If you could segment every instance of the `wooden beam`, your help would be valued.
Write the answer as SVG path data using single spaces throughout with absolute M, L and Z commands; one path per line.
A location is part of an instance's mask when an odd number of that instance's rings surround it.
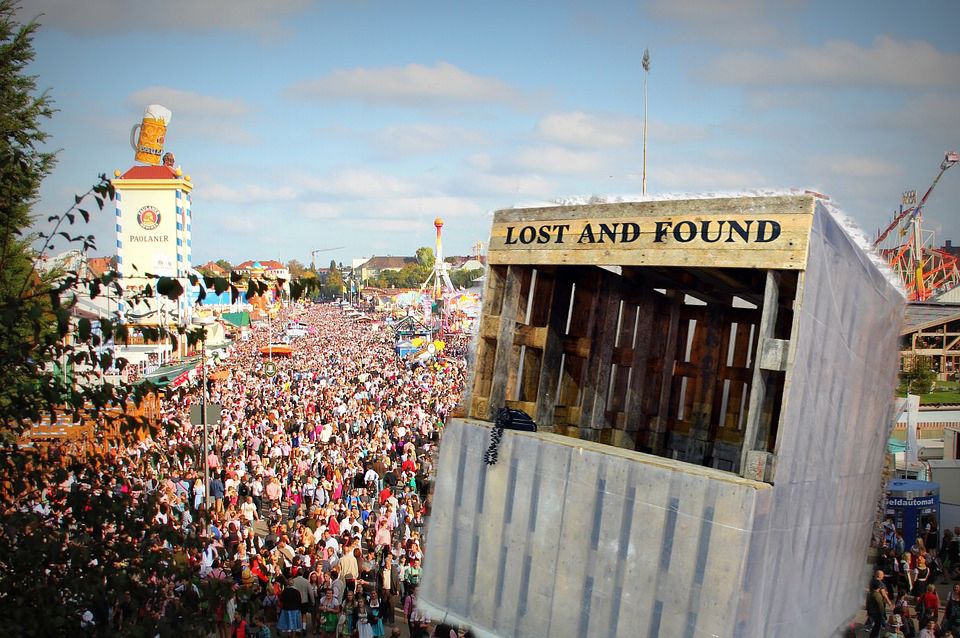
M 664 351 L 660 370 L 661 382 L 656 416 L 652 421 L 650 429 L 650 447 L 654 454 L 662 455 L 665 448 L 665 438 L 668 427 L 670 401 L 673 388 L 673 374 L 674 364 L 676 360 L 679 335 L 679 324 L 682 301 L 675 298 L 668 299 L 669 316 L 661 327 L 664 338 Z
M 776 270 L 767 270 L 763 304 L 761 308 L 761 318 L 758 330 L 757 346 L 754 352 L 752 365 L 753 373 L 748 402 L 748 411 L 745 424 L 740 468 L 742 473 L 747 464 L 747 453 L 758 448 L 760 443 L 761 419 L 766 397 L 766 380 L 768 373 L 761 368 L 761 356 L 764 340 L 773 337 L 779 304 L 780 276 Z
M 553 431 L 555 409 L 563 355 L 563 347 L 573 287 L 572 271 L 566 268 L 558 268 L 554 279 L 540 369 L 540 376 L 534 419 L 538 427 Z
M 489 401 L 487 421 L 495 421 L 498 409 L 504 407 L 511 381 L 515 384 L 518 364 L 515 354 L 520 349 L 515 347 L 514 340 L 519 316 L 526 311 L 524 284 L 529 282 L 530 268 L 523 266 L 510 266 L 507 271 L 503 296 L 503 303 L 500 321 Z
M 643 412 L 642 407 L 645 386 L 649 375 L 651 340 L 656 306 L 653 294 L 644 294 L 639 303 L 630 379 L 626 401 L 626 420 L 625 429 L 629 432 L 635 433 L 642 427 L 646 427 L 646 416 Z
M 692 398 L 692 414 L 683 416 L 692 424 L 687 442 L 686 461 L 702 466 L 708 457 L 712 456 L 713 447 L 710 435 L 711 433 L 715 394 L 718 382 L 717 372 L 721 357 L 720 349 L 723 342 L 721 331 L 724 324 L 724 306 L 707 306 L 702 318 L 697 325 L 697 351 L 693 363 L 696 367 L 696 375 L 693 379 Z
M 604 428 L 606 424 L 604 418 L 610 381 L 613 351 L 617 336 L 617 329 L 621 300 L 621 276 L 605 271 L 601 279 L 595 306 L 596 313 L 593 322 L 591 339 L 592 345 L 586 367 L 581 393 L 581 428 L 591 431 L 590 440 L 596 440 L 599 435 L 595 432 Z

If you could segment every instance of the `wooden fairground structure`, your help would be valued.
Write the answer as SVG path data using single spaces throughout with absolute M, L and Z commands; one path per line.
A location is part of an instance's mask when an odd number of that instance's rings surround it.
M 59 412 L 55 421 L 48 416 L 40 423 L 27 430 L 18 443 L 31 445 L 42 448 L 57 444 L 77 454 L 93 453 L 104 454 L 110 449 L 129 440 L 130 436 L 141 441 L 148 433 L 141 428 L 125 436 L 120 422 L 127 418 L 144 420 L 148 428 L 156 427 L 160 416 L 161 400 L 156 394 L 149 393 L 138 406 L 131 401 L 125 411 L 115 408 L 104 410 L 99 416 L 94 416 L 89 408 L 85 409 L 82 418 L 75 423 L 70 414 Z
M 901 371 L 909 371 L 913 369 L 919 357 L 928 357 L 939 380 L 956 380 L 960 367 L 960 303 L 947 303 L 928 302 L 908 304 L 905 322 L 901 334 Z
M 502 210 L 495 214 L 489 246 L 487 279 L 471 387 L 462 418 L 448 418 L 440 453 L 419 605 L 488 638 L 676 635 L 759 636 L 801 626 L 811 635 L 836 636 L 862 602 L 864 565 L 880 492 L 887 434 L 890 426 L 904 298 L 896 284 L 884 276 L 822 198 L 808 195 L 650 201 Z M 521 409 L 536 421 L 538 431 L 490 433 L 502 407 Z M 499 448 L 492 457 L 483 453 L 494 440 Z

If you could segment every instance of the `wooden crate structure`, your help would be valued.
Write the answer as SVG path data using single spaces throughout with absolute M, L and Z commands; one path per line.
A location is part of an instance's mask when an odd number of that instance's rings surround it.
M 751 451 L 748 475 L 770 475 L 783 394 L 786 384 L 794 303 L 800 291 L 815 200 L 810 195 L 624 203 L 504 210 L 496 213 L 490 242 L 487 283 L 477 345 L 475 375 L 466 415 L 491 422 L 502 405 L 525 410 L 546 430 L 742 474 Z
M 500 211 L 494 216 L 487 288 L 465 418 L 448 418 L 440 451 L 419 604 L 441 618 L 469 624 L 480 638 L 540 638 L 704 636 L 751 638 L 758 636 L 839 635 L 862 603 L 868 568 L 866 558 L 880 494 L 885 447 L 890 431 L 904 293 L 852 235 L 843 217 L 819 197 L 782 196 L 608 204 Z M 483 461 L 498 408 L 505 405 L 523 409 L 538 421 L 538 432 L 504 432 L 495 466 Z

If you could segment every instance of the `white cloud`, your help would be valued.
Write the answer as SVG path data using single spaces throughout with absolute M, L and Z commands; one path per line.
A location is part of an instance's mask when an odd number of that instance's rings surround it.
M 709 190 L 717 190 L 724 191 L 763 188 L 769 186 L 768 181 L 764 174 L 752 169 L 719 168 L 701 164 L 680 163 L 658 167 L 648 172 L 648 192 L 670 192 L 676 190 L 683 192 L 697 192 Z M 787 187 L 791 185 L 777 185 Z
M 297 197 L 297 192 L 294 188 L 287 186 L 272 187 L 268 188 L 253 184 L 245 184 L 239 187 L 227 185 L 214 180 L 201 178 L 195 184 L 198 192 L 202 193 L 202 198 L 212 202 L 217 201 L 235 204 L 256 204 L 279 201 L 291 201 Z
M 791 4 L 790 0 L 778 0 L 777 4 L 765 0 L 727 0 L 720 2 L 713 0 L 657 0 L 649 6 L 649 13 L 656 19 L 679 24 L 682 29 L 679 39 L 700 43 L 707 41 L 722 43 L 739 47 L 763 45 L 783 45 L 784 32 L 775 28 L 770 22 L 771 8 L 776 7 L 776 12 L 781 13 Z M 657 65 L 657 50 L 652 50 L 651 75 L 655 72 Z
M 603 163 L 600 155 L 591 152 L 575 151 L 553 145 L 546 146 L 522 147 L 512 159 L 515 165 L 528 170 L 556 174 L 578 174 L 593 173 L 602 169 Z
M 446 195 L 425 195 L 419 196 L 380 200 L 366 205 L 365 209 L 370 215 L 380 218 L 406 218 L 424 220 L 428 220 L 432 227 L 432 221 L 436 218 L 471 216 L 484 213 L 484 209 L 472 199 L 462 198 Z
M 211 142 L 225 146 L 249 146 L 259 143 L 260 139 L 245 128 L 253 119 L 244 117 L 259 110 L 240 98 L 226 99 L 194 92 L 158 86 L 145 88 L 129 94 L 124 101 L 128 109 L 133 114 L 131 121 L 138 122 L 148 104 L 160 104 L 172 112 L 167 141 L 176 144 L 177 140 Z
M 175 118 L 178 113 L 195 116 L 240 117 L 251 113 L 255 110 L 242 99 L 226 99 L 165 87 L 149 87 L 137 91 L 129 95 L 125 100 L 128 106 L 137 110 L 143 109 L 146 105 L 155 103 L 163 105 L 172 111 Z
M 326 204 L 322 202 L 305 202 L 296 206 L 296 212 L 302 215 L 308 219 L 333 219 L 343 216 L 343 212 L 337 207 L 330 204 Z
M 489 171 L 493 166 L 493 159 L 489 154 L 483 153 L 476 153 L 468 156 L 466 159 L 466 164 L 470 167 L 480 171 Z
M 793 85 L 878 87 L 902 89 L 934 88 L 960 85 L 960 54 L 941 52 L 928 42 L 917 40 L 902 42 L 887 36 L 877 36 L 869 48 L 844 40 L 830 40 L 821 45 L 787 48 L 779 55 L 745 52 L 733 53 L 716 58 L 699 74 L 703 79 L 715 84 L 755 86 L 786 86 Z
M 472 191 L 486 195 L 508 194 L 515 195 L 522 195 L 530 197 L 548 197 L 553 195 L 558 191 L 555 183 L 539 175 L 527 174 L 519 174 L 517 175 L 479 175 L 469 180 L 469 186 Z
M 305 175 L 294 178 L 294 182 L 306 190 L 342 197 L 369 199 L 398 197 L 411 194 L 415 189 L 413 184 L 391 175 L 361 170 L 351 169 L 338 172 L 329 177 L 318 177 Z
M 833 174 L 834 179 L 845 176 L 857 179 L 888 178 L 899 177 L 903 175 L 903 170 L 901 166 L 893 162 L 874 157 L 867 156 L 849 155 L 840 154 L 826 156 L 812 157 L 810 161 L 811 166 L 817 167 L 817 172 Z
M 643 118 L 639 116 L 620 113 L 590 112 L 579 111 L 546 114 L 537 124 L 536 134 L 547 142 L 563 145 L 585 148 L 606 148 L 625 147 L 642 144 Z M 710 136 L 708 131 L 702 128 L 670 122 L 655 118 L 649 121 L 649 135 L 656 138 L 659 143 L 678 143 L 704 139 Z
M 360 219 L 355 217 L 348 220 L 343 224 L 346 228 L 368 232 L 372 230 L 378 232 L 400 233 L 415 232 L 423 230 L 425 226 L 424 222 L 418 220 L 375 218 L 377 217 Z
M 490 143 L 490 135 L 486 132 L 474 129 L 426 124 L 413 124 L 387 127 L 381 131 L 375 140 L 385 155 L 392 157 L 406 157 L 433 153 L 456 149 L 461 153 L 465 147 L 482 146 Z
M 84 35 L 114 34 L 120 32 L 153 34 L 176 31 L 237 30 L 252 32 L 262 35 L 266 32 L 280 30 L 279 22 L 282 18 L 302 11 L 316 4 L 316 0 L 272 0 L 266 3 L 259 0 L 166 0 L 159 2 L 152 0 L 96 0 L 79 2 L 70 0 L 27 0 L 20 13 L 25 20 L 40 13 L 44 14 L 41 20 L 42 25 Z M 144 46 L 157 46 L 153 38 L 144 40 Z
M 901 109 L 877 117 L 877 123 L 886 129 L 911 129 L 931 137 L 954 141 L 949 146 L 956 147 L 960 138 L 960 119 L 957 115 L 956 105 L 960 97 L 956 93 L 926 92 L 907 101 Z
M 560 144 L 591 148 L 600 148 L 626 146 L 635 143 L 637 136 L 642 136 L 643 124 L 642 118 L 613 114 L 589 113 L 580 110 L 563 113 L 552 113 L 543 117 L 537 124 L 536 133 L 547 141 Z
M 394 105 L 413 107 L 432 107 L 471 104 L 494 104 L 526 109 L 543 98 L 523 93 L 510 84 L 495 78 L 471 74 L 450 63 L 439 62 L 433 67 L 416 64 L 388 68 L 339 70 L 328 76 L 295 84 L 288 89 L 288 95 L 296 99 L 324 103 L 339 103 L 355 101 L 377 106 Z
M 661 18 L 693 22 L 708 22 L 732 17 L 739 18 L 748 15 L 755 15 L 763 11 L 764 5 L 763 0 L 726 0 L 720 3 L 713 0 L 659 0 L 651 4 L 650 12 Z

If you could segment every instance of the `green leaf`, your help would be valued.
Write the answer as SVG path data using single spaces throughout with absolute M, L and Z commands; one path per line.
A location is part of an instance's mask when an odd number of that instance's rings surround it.
M 80 341 L 89 341 L 90 339 L 91 331 L 90 320 L 85 317 L 77 322 L 77 331 Z
M 172 300 L 176 300 L 184 291 L 182 284 L 176 279 L 168 277 L 160 277 L 157 281 L 156 285 L 157 293 L 166 297 Z

